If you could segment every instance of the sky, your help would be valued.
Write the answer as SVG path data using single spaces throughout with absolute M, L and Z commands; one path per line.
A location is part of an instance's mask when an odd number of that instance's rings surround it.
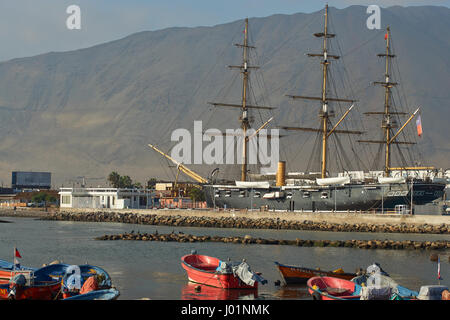
M 388 7 L 394 5 L 408 6 L 423 5 L 437 5 L 450 7 L 450 0 L 373 0 L 369 1 L 335 0 L 324 1 L 320 0 L 0 0 L 0 61 L 31 56 L 54 51 L 68 51 L 84 48 L 122 38 L 136 32 L 157 30 L 172 27 L 182 27 L 211 26 L 234 21 L 248 17 L 263 17 L 275 14 L 292 14 L 300 12 L 308 13 L 322 10 L 325 4 L 342 9 L 351 5 L 367 5 L 376 4 L 382 7 Z M 67 8 L 72 5 L 77 5 L 80 9 L 80 29 L 68 29 L 66 23 L 71 14 L 66 12 Z

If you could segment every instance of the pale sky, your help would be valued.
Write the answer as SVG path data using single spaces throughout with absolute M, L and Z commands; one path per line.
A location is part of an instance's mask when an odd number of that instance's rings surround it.
M 292 14 L 300 12 L 310 13 L 320 10 L 324 7 L 325 3 L 338 8 L 344 8 L 351 5 L 364 5 L 377 4 L 383 7 L 395 5 L 407 6 L 418 5 L 437 5 L 450 7 L 450 0 L 375 0 L 367 1 L 333 0 L 324 1 L 320 0 L 0 0 L 0 61 L 46 53 L 52 51 L 67 51 L 83 48 L 118 39 L 140 31 L 155 30 L 178 26 L 183 27 L 208 26 L 231 22 L 248 17 L 263 17 L 275 14 Z M 65 11 L 69 5 L 78 5 L 81 10 L 81 30 L 68 30 L 65 22 L 69 16 Z

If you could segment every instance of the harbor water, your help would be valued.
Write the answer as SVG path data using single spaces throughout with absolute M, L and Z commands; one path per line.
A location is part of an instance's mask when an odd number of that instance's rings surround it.
M 69 264 L 82 264 L 87 263 L 100 266 L 108 271 L 115 286 L 121 293 L 119 299 L 141 299 L 164 300 L 199 299 L 311 299 L 304 285 L 289 286 L 283 285 L 282 278 L 275 266 L 274 261 L 290 265 L 296 265 L 324 270 L 333 270 L 341 267 L 347 272 L 355 272 L 357 268 L 364 268 L 377 261 L 399 284 L 417 291 L 421 285 L 438 284 L 437 275 L 437 263 L 430 260 L 430 253 L 439 253 L 441 261 L 441 284 L 450 286 L 450 266 L 449 259 L 450 251 L 362 249 L 339 247 L 307 247 L 207 242 L 191 243 L 144 241 L 105 241 L 95 240 L 96 237 L 107 234 L 117 234 L 129 232 L 154 233 L 162 233 L 181 232 L 194 235 L 241 236 L 248 235 L 267 239 L 342 240 L 367 240 L 376 239 L 429 241 L 438 240 L 450 240 L 450 235 L 359 233 L 329 232 L 286 230 L 266 230 L 176 227 L 124 224 L 118 223 L 98 223 L 38 220 L 34 218 L 1 217 L 10 223 L 0 223 L 0 259 L 12 261 L 14 247 L 18 248 L 22 256 L 20 263 L 25 266 L 39 267 L 56 260 Z M 234 261 L 245 259 L 253 270 L 260 272 L 269 283 L 260 286 L 258 292 L 205 288 L 197 293 L 194 285 L 188 283 L 187 276 L 180 263 L 183 255 L 188 254 L 194 249 L 200 254 L 214 256 L 224 260 L 229 258 Z M 276 280 L 281 280 L 281 285 L 275 285 Z

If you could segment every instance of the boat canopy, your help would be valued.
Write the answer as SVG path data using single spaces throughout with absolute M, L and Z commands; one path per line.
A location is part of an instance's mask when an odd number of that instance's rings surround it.
M 350 177 L 346 176 L 347 177 L 340 177 L 322 178 L 317 178 L 316 181 L 318 185 L 337 185 L 337 184 L 341 185 L 350 183 Z
M 270 188 L 270 185 L 268 181 L 235 181 L 237 187 L 242 188 L 263 188 L 267 189 Z
M 380 177 L 382 176 L 378 177 L 378 181 L 380 184 L 387 183 L 403 183 L 405 182 L 405 178 L 401 177 Z

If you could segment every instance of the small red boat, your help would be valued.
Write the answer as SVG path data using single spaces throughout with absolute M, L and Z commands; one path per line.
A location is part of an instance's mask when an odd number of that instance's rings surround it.
M 234 263 L 220 261 L 218 258 L 202 255 L 194 254 L 186 255 L 181 258 L 181 264 L 187 273 L 189 281 L 196 283 L 219 288 L 228 289 L 258 289 L 258 282 L 264 283 L 268 282 L 262 278 L 259 273 L 254 273 L 247 269 L 247 274 L 251 274 L 253 279 L 252 279 L 246 283 L 232 270 L 233 266 L 235 271 L 239 263 Z M 244 261 L 240 264 L 244 264 L 248 267 Z
M 360 295 L 361 287 L 354 282 L 346 280 L 333 277 L 313 277 L 307 281 L 307 285 L 309 293 L 311 294 L 314 300 L 360 300 Z

